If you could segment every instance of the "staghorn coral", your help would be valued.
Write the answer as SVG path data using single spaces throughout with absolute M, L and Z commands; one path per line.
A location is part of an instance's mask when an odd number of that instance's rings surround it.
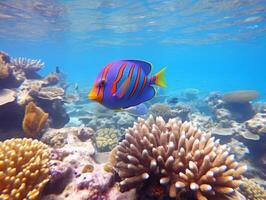
M 241 182 L 240 179 L 241 174 L 246 170 L 246 166 L 239 165 L 234 159 L 234 155 L 229 155 L 229 148 L 225 145 L 220 145 L 219 140 L 215 140 L 209 133 L 202 132 L 192 126 L 187 122 L 183 123 L 174 119 L 170 119 L 167 124 L 161 117 L 155 118 L 151 117 L 146 121 L 140 118 L 136 124 L 131 128 L 127 129 L 125 139 L 121 142 L 117 148 L 117 161 L 115 168 L 121 178 L 120 185 L 121 191 L 126 191 L 132 188 L 137 188 L 141 185 L 150 184 L 156 182 L 163 186 L 170 197 L 177 197 L 180 192 L 187 192 L 193 194 L 195 198 L 199 200 L 216 199 L 230 199 L 231 195 L 235 195 L 235 190 Z
M 258 184 L 252 179 L 243 178 L 242 183 L 240 186 L 241 191 L 245 196 L 249 200 L 264 200 L 266 195 L 266 190 Z
M 23 130 L 25 134 L 29 137 L 34 137 L 43 129 L 45 124 L 47 120 L 49 115 L 43 111 L 40 107 L 38 107 L 32 102 L 30 102 L 26 107 L 23 122 Z
M 49 180 L 49 170 L 48 166 L 49 158 L 49 153 L 47 145 L 43 144 L 43 143 L 36 140 L 28 139 L 10 139 L 0 143 L 0 199 L 6 200 L 27 199 L 35 200 L 38 199 L 45 185 Z
M 11 61 L 12 65 L 17 66 L 15 67 L 20 68 L 24 70 L 24 71 L 35 72 L 43 68 L 44 64 L 44 63 L 40 61 L 42 60 L 37 60 L 29 59 L 24 57 L 21 57 L 17 58 L 13 58 Z
M 120 132 L 118 130 L 111 128 L 101 128 L 103 129 L 99 129 L 96 133 L 96 136 L 95 141 L 97 148 L 98 151 L 102 152 L 106 151 L 110 151 L 118 144 L 118 140 Z

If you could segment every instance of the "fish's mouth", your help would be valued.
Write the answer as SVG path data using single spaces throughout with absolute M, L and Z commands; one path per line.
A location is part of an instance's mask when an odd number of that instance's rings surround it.
M 93 92 L 91 91 L 88 95 L 88 99 L 91 100 L 95 100 L 96 102 L 97 98 L 97 95 Z
M 101 96 L 97 95 L 93 90 L 88 94 L 88 99 L 93 101 L 97 101 L 97 102 L 101 103 Z

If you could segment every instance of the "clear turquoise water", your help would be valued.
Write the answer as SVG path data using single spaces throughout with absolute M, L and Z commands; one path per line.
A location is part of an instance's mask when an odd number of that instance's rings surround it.
M 62 71 L 66 74 L 69 82 L 78 83 L 89 90 L 100 68 L 112 60 L 130 58 L 147 60 L 154 65 L 154 72 L 165 66 L 167 67 L 168 90 L 172 92 L 186 88 L 197 88 L 204 92 L 213 91 L 226 91 L 240 89 L 257 89 L 265 98 L 266 56 L 266 1 L 261 0 L 228 0 L 220 1 L 200 0 L 174 1 L 150 0 L 140 1 L 110 0 L 90 1 L 80 0 L 76 1 L 62 0 L 53 1 L 9 0 L 0 2 L 0 49 L 7 52 L 11 56 L 15 57 L 22 56 L 41 59 L 47 64 L 41 73 L 45 74 L 54 70 L 55 66 L 60 66 Z

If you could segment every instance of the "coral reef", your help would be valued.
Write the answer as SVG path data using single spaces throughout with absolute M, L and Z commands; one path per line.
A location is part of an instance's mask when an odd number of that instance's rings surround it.
M 152 183 L 154 181 L 163 186 L 164 190 L 168 193 L 170 197 L 177 197 L 180 192 L 187 192 L 193 194 L 195 198 L 199 200 L 216 199 L 230 199 L 230 196 L 235 194 L 235 191 L 240 184 L 241 174 L 246 170 L 246 166 L 242 165 L 235 161 L 234 156 L 229 154 L 229 148 L 225 145 L 220 145 L 218 140 L 216 140 L 208 134 L 193 127 L 187 122 L 184 123 L 178 122 L 174 119 L 170 119 L 167 124 L 161 117 L 154 118 L 150 117 L 147 121 L 140 119 L 134 124 L 133 128 L 128 128 L 125 138 L 117 148 L 117 162 L 115 166 L 117 172 L 121 179 L 120 184 L 121 191 L 126 191 L 132 188 L 138 188 L 146 184 Z
M 51 86 L 55 85 L 59 82 L 59 78 L 57 74 L 55 73 L 51 73 L 47 76 L 46 76 L 44 80 L 47 82 L 46 86 Z
M 214 123 L 211 117 L 209 116 L 203 115 L 199 113 L 192 113 L 191 115 L 190 113 L 189 119 L 191 122 L 193 126 L 198 127 L 202 127 L 200 128 L 204 131 L 209 131 L 213 128 L 214 124 Z
M 105 169 L 106 164 L 99 164 L 95 162 L 95 151 L 92 140 L 94 133 L 91 128 L 81 128 L 74 127 L 70 128 L 65 128 L 57 130 L 54 129 L 48 130 L 47 134 L 43 134 L 43 141 L 54 147 L 51 152 L 51 159 L 50 164 L 51 178 L 44 191 L 44 194 L 41 198 L 41 200 L 60 200 L 64 199 L 69 200 L 73 199 L 78 200 L 86 199 L 89 200 L 94 200 L 98 199 L 103 200 L 108 200 L 119 199 L 123 200 L 132 199 L 132 192 L 125 193 L 121 193 L 114 184 L 114 176 L 112 172 Z M 58 143 L 52 140 L 53 138 L 60 134 L 64 136 L 63 145 L 57 145 Z
M 97 106 L 99 105 L 94 106 L 90 106 L 82 104 L 77 105 L 79 106 L 75 106 L 71 105 L 67 108 L 71 111 L 67 112 L 75 119 L 71 119 L 73 123 L 75 120 L 77 125 L 79 122 L 77 121 L 79 121 L 85 126 L 91 127 L 95 130 L 97 130 L 103 128 L 110 128 L 119 129 L 123 130 L 132 125 L 136 119 L 136 116 L 133 116 L 129 113 L 125 111 L 121 112 L 115 112 L 109 109 L 109 110 L 102 106 Z
M 177 117 L 178 117 L 183 121 L 184 121 L 188 120 L 189 116 L 189 114 L 191 111 L 191 109 L 189 105 L 183 103 L 179 103 L 177 104 L 173 107 L 172 108 L 172 116 Z
M 256 91 L 250 90 L 245 90 L 241 91 L 235 91 L 227 93 L 224 94 L 222 99 L 225 103 L 224 107 L 229 110 L 230 110 L 233 119 L 239 122 L 243 122 L 249 119 L 254 116 L 255 112 L 250 102 L 251 101 L 256 99 L 259 95 L 260 94 Z
M 260 134 L 265 134 L 266 132 L 266 113 L 257 113 L 253 118 L 245 122 L 246 128 L 251 132 L 255 134 L 262 135 Z
M 236 157 L 236 160 L 243 160 L 245 158 L 246 154 L 249 154 L 250 153 L 248 148 L 244 145 L 245 144 L 241 142 L 233 138 L 232 138 L 230 142 L 228 144 L 227 142 L 227 147 L 228 145 L 231 149 L 231 153 L 232 151 Z
M 43 68 L 44 64 L 44 63 L 40 61 L 42 60 L 37 60 L 29 59 L 24 57 L 21 57 L 17 58 L 13 58 L 11 61 L 12 65 L 16 66 L 17 68 L 21 68 L 25 71 L 27 72 L 31 71 L 31 72 L 33 71 L 34 72 L 38 71 Z
M 242 183 L 240 186 L 241 191 L 243 194 L 247 199 L 248 200 L 264 200 L 266 195 L 266 190 L 258 184 L 255 181 L 251 179 L 243 178 Z
M 149 110 L 149 114 L 150 114 L 155 117 L 157 116 L 161 116 L 163 119 L 167 121 L 168 120 L 175 117 L 170 106 L 164 103 L 157 103 L 153 105 L 152 105 Z
M 10 73 L 10 69 L 8 65 L 6 64 L 0 64 L 0 79 L 4 79 L 8 77 L 9 77 Z
M 93 137 L 94 136 L 94 132 L 91 128 L 87 127 L 80 128 L 78 127 L 70 127 L 66 128 L 56 129 L 49 128 L 42 136 L 41 141 L 45 143 L 54 148 L 61 148 L 67 144 L 72 142 L 73 139 L 68 139 L 71 138 L 77 138 L 73 140 L 76 141 L 85 141 Z
M 101 152 L 111 151 L 118 143 L 120 135 L 120 131 L 112 128 L 104 128 L 102 129 L 97 130 L 95 140 L 96 146 L 98 151 Z
M 1 149 L 0 158 L 0 199 L 6 200 L 15 199 L 39 199 L 41 193 L 45 185 L 49 180 L 49 170 L 48 166 L 49 158 L 49 153 L 47 145 L 43 144 L 43 143 L 36 140 L 26 139 L 10 139 L 0 143 L 0 151 Z
M 0 106 L 2 106 L 11 102 L 15 101 L 16 97 L 16 93 L 12 90 L 8 89 L 1 89 L 0 92 Z
M 65 90 L 59 87 L 50 87 L 58 82 L 58 76 L 56 73 L 52 73 L 44 78 L 36 72 L 44 66 L 44 65 L 41 61 L 22 58 L 15 58 L 10 61 L 9 57 L 6 53 L 0 52 L 0 76 L 3 78 L 0 78 L 0 127 L 4 129 L 4 134 L 17 128 L 17 136 L 21 138 L 22 123 L 26 105 L 30 102 L 32 102 L 39 106 L 43 111 L 49 114 L 49 126 L 53 128 L 62 128 L 69 120 L 69 118 L 64 107 Z M 3 138 L 10 138 L 7 133 Z M 7 74 L 7 67 L 8 69 L 8 77 Z
M 259 93 L 257 91 L 253 90 L 243 90 L 239 91 L 235 91 L 226 93 L 223 95 L 223 100 L 227 103 L 246 103 L 256 99 L 259 95 Z
M 26 136 L 31 137 L 36 137 L 37 135 L 44 127 L 49 115 L 43 111 L 40 107 L 38 107 L 32 102 L 30 102 L 26 107 L 25 111 L 25 115 L 23 121 L 23 130 Z
M 0 51 L 0 79 L 6 79 L 8 76 L 9 78 L 10 72 L 9 64 L 10 60 L 9 56 L 5 53 Z

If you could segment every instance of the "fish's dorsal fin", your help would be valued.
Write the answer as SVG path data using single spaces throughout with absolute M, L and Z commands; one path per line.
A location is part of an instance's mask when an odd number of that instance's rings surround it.
M 147 75 L 151 72 L 152 68 L 152 67 L 151 63 L 145 61 L 139 60 L 125 60 L 123 61 L 131 62 L 136 64 L 140 67 L 141 67 L 144 72 L 145 72 L 145 75 Z

